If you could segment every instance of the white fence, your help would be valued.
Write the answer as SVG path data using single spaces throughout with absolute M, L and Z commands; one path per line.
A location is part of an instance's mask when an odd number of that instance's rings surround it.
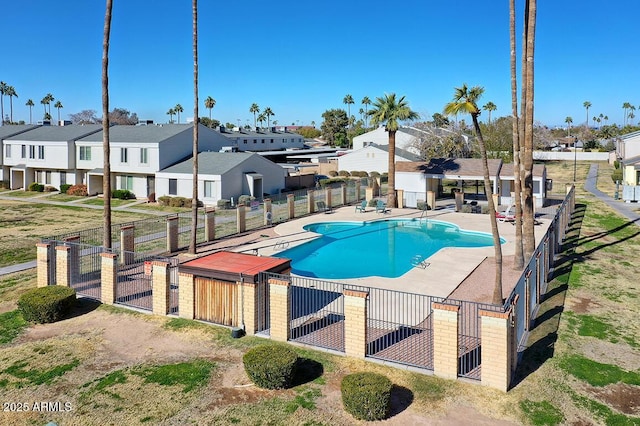
M 534 160 L 547 161 L 575 161 L 573 160 L 582 161 L 609 161 L 610 157 L 610 153 L 608 152 L 567 152 L 545 151 L 534 151 L 533 156 Z

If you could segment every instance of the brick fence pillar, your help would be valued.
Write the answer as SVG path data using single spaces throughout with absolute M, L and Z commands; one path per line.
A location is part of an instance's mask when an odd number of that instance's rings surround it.
M 195 315 L 195 279 L 193 275 L 189 274 L 179 273 L 179 315 L 181 318 L 194 319 Z
M 480 310 L 479 313 L 481 320 L 481 354 L 482 358 L 481 381 L 482 385 L 498 389 L 506 392 L 509 388 L 511 381 L 511 377 L 515 361 L 514 355 L 515 341 L 511 318 L 512 310 L 510 309 L 505 313 Z
M 310 189 L 307 193 L 307 211 L 310 215 L 311 214 L 315 212 L 315 191 Z
M 244 325 L 245 332 L 249 335 L 254 335 L 257 329 L 258 297 L 258 284 L 251 282 L 239 282 L 240 290 L 242 292 L 241 303 L 241 320 Z
M 374 197 L 374 189 L 370 187 L 367 187 L 365 190 L 365 199 L 368 201 L 372 200 Z
M 178 234 L 179 220 L 177 216 L 172 217 L 167 217 L 167 252 L 172 253 L 178 250 Z
M 71 270 L 70 266 L 71 258 L 71 247 L 67 246 L 56 246 L 56 283 L 57 285 L 69 287 L 71 283 Z
M 37 287 L 45 287 L 50 285 L 52 263 L 55 259 L 50 259 L 49 254 L 51 243 L 36 243 L 37 259 L 36 267 L 37 275 Z
M 211 242 L 215 240 L 215 209 L 205 209 L 205 242 Z
M 433 303 L 433 332 L 434 374 L 437 376 L 456 380 L 458 372 L 458 339 L 459 325 L 458 318 L 459 306 L 437 303 Z
M 292 194 L 288 194 L 287 197 L 288 217 L 289 221 L 290 220 L 295 218 L 295 196 Z
M 272 223 L 272 203 L 270 199 L 265 199 L 264 202 L 264 225 L 269 227 Z
M 130 264 L 134 262 L 135 240 L 135 227 L 132 225 L 122 227 L 120 231 L 121 235 L 120 254 L 120 264 Z
M 101 253 L 101 302 L 105 304 L 112 305 L 115 303 L 116 297 L 117 275 L 117 255 L 112 253 Z
M 246 228 L 246 206 L 243 204 L 239 204 L 237 207 L 236 211 L 237 223 L 237 233 L 241 233 L 245 232 Z
M 436 206 L 436 195 L 434 191 L 427 191 L 427 197 L 426 202 L 429 207 L 431 210 L 435 210 Z
M 396 198 L 396 201 L 398 208 L 404 208 L 404 190 L 400 189 L 395 191 L 397 196 Z
M 366 303 L 369 292 L 350 290 L 344 290 L 344 305 L 345 323 L 344 327 L 345 333 L 344 339 L 345 347 L 345 355 L 353 357 L 364 358 L 366 354 L 367 336 L 367 307 Z
M 153 261 L 152 266 L 152 310 L 155 315 L 166 315 L 169 311 L 170 277 L 169 271 L 169 263 L 162 261 Z
M 269 279 L 270 293 L 270 335 L 273 340 L 280 341 L 288 341 L 290 334 L 290 327 L 291 307 L 289 295 L 290 284 L 287 280 Z

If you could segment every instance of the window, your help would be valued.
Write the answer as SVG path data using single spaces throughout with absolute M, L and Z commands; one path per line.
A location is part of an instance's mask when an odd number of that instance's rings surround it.
M 29 148 L 29 158 L 31 159 L 35 159 L 35 148 L 37 148 L 33 145 L 30 145 Z
M 255 140 L 254 138 L 253 143 L 256 144 L 257 142 L 256 138 Z
M 284 138 L 283 141 L 283 143 L 287 143 L 287 138 Z
M 169 179 L 169 195 L 177 195 L 177 179 Z
M 44 183 L 44 180 L 43 171 L 36 171 L 35 174 L 35 182 L 40 183 Z
M 214 182 L 212 181 L 204 181 L 204 195 L 206 198 L 210 198 L 214 197 Z
M 38 146 L 38 159 L 44 159 L 44 146 Z
M 91 147 L 87 146 L 80 146 L 80 160 L 84 160 L 89 161 L 91 160 Z
M 133 190 L 133 176 L 120 176 L 120 189 L 127 190 Z
M 26 145 L 21 145 L 21 158 L 26 158 Z
M 45 184 L 51 185 L 51 171 L 46 171 L 45 174 Z
M 65 171 L 61 171 L 60 174 L 60 185 L 63 185 L 67 183 L 66 180 L 66 173 Z
M 249 140 L 245 139 L 243 140 L 244 144 L 247 144 L 249 142 L 247 141 Z
M 5 148 L 5 154 L 6 158 L 11 158 L 11 145 L 6 145 Z
M 148 164 L 148 148 L 140 148 L 140 163 L 143 164 Z
M 272 139 L 271 138 L 270 143 L 274 143 L 274 139 Z
M 123 163 L 127 163 L 128 161 L 128 148 L 121 148 L 120 153 L 120 162 Z M 127 188 L 122 188 L 125 189 Z
M 263 139 L 260 141 L 264 144 L 265 143 L 265 139 Z

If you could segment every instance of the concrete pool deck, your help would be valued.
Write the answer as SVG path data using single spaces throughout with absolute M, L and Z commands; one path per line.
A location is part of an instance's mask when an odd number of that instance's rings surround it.
M 389 289 L 442 297 L 448 296 L 487 259 L 494 257 L 494 247 L 481 248 L 445 248 L 424 261 L 430 265 L 425 268 L 415 267 L 405 274 L 398 278 L 371 277 L 330 281 L 346 283 L 361 286 Z M 365 213 L 356 212 L 354 205 L 333 209 L 331 213 L 311 215 L 279 224 L 272 229 L 277 236 L 236 247 L 234 251 L 270 256 L 283 250 L 316 238 L 317 234 L 302 229 L 307 224 L 331 221 L 377 221 L 395 218 L 420 218 L 423 212 L 413 209 L 391 209 L 385 213 L 376 213 L 374 208 L 370 207 Z M 460 213 L 446 208 L 428 212 L 427 218 L 457 224 L 461 229 L 491 233 L 488 215 L 482 214 Z M 506 240 L 502 247 L 503 257 L 508 258 L 514 256 L 515 246 L 515 227 L 510 223 L 498 222 L 500 236 Z M 544 215 L 538 218 L 540 223 L 536 227 L 536 245 L 540 242 L 552 219 Z M 506 274 L 503 283 L 504 291 L 508 293 L 515 283 L 507 282 L 514 274 Z M 486 280 L 492 285 L 495 275 L 483 273 L 479 279 Z M 346 261 L 336 255 L 336 262 Z

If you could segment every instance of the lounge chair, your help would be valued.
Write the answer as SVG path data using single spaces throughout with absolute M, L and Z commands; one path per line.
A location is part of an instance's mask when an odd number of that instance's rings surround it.
M 360 205 L 356 205 L 355 210 L 355 212 L 359 212 L 364 213 L 366 212 L 367 202 L 367 200 L 363 200 Z
M 511 205 L 503 212 L 496 212 L 496 219 L 501 222 L 515 222 L 515 213 L 512 213 L 512 208 L 515 206 Z
M 324 201 L 318 201 L 317 203 L 316 201 L 317 208 L 319 212 L 323 212 L 327 214 L 332 212 L 332 208 L 329 206 L 328 207 Z
M 386 208 L 386 203 L 380 200 L 378 200 L 376 206 L 376 210 L 375 208 L 376 213 L 380 212 L 382 213 L 386 213 L 387 209 Z

